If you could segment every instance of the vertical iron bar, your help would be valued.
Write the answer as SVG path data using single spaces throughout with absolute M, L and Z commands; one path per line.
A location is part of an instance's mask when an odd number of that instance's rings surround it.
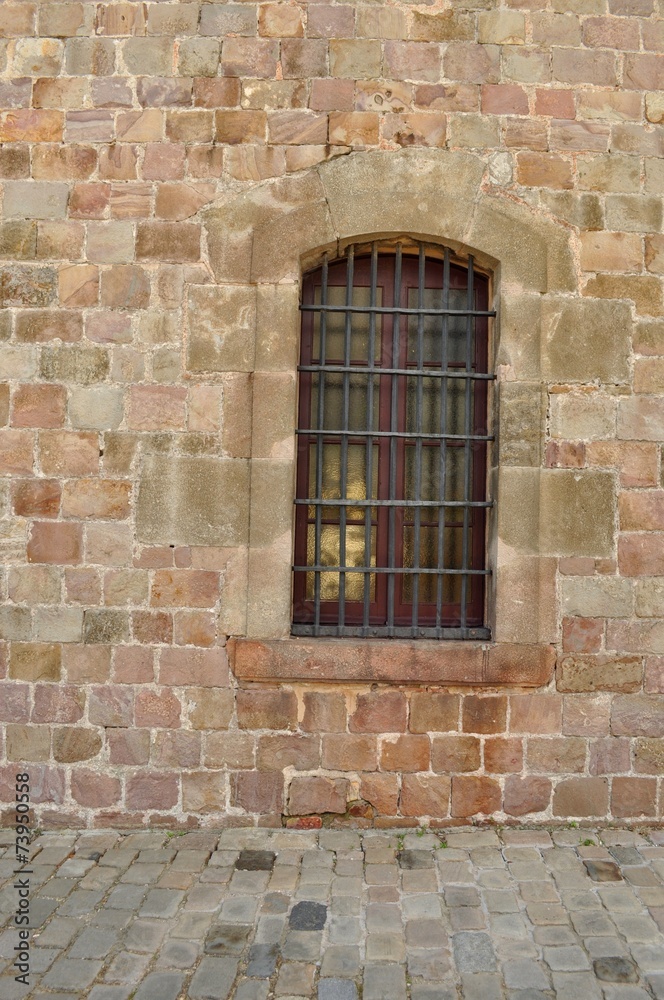
M 397 242 L 395 260 L 393 313 L 392 348 L 391 367 L 397 367 L 399 358 L 401 288 L 402 260 L 402 246 Z M 388 569 L 393 570 L 395 566 L 396 538 L 396 508 L 390 505 L 388 524 Z M 393 436 L 390 440 L 389 493 L 389 500 L 396 500 L 397 484 L 397 438 Z M 388 572 L 387 591 L 387 627 L 388 635 L 393 635 L 395 603 L 395 572 Z M 391 398 L 390 429 L 393 434 L 398 430 L 398 375 L 391 374 Z
M 422 439 L 418 436 L 415 447 L 415 494 L 414 498 L 417 505 L 414 512 L 414 561 L 412 619 L 413 631 L 418 626 L 419 616 L 419 606 L 421 510 L 419 506 L 421 492 Z M 417 318 L 417 365 L 418 373 L 416 377 L 416 431 L 419 436 L 422 432 L 423 410 L 423 388 L 424 352 L 423 348 L 424 316 L 420 313 Z M 420 244 L 418 265 L 418 309 L 424 309 L 425 261 L 425 254 L 424 247 Z
M 326 253 L 323 261 L 321 276 L 321 306 L 319 330 L 320 336 L 319 348 L 321 369 L 319 372 L 317 426 L 318 430 L 324 430 L 324 401 L 325 373 L 323 369 L 326 362 L 326 321 L 327 315 L 324 308 L 327 304 L 328 268 L 328 258 Z M 324 436 L 320 433 L 316 438 L 316 488 L 315 499 L 323 499 L 323 444 Z M 319 570 L 314 570 L 314 635 L 320 634 L 321 589 L 321 574 Z M 315 565 L 319 566 L 321 562 L 322 506 L 317 503 L 315 513 Z
M 348 436 L 345 432 L 349 430 L 350 388 L 350 373 L 345 371 L 342 378 L 343 392 L 343 405 L 342 428 L 340 451 L 340 492 L 342 501 L 347 499 Z M 354 259 L 354 245 L 349 245 L 347 252 L 346 283 L 346 306 L 353 306 Z M 346 547 L 347 509 L 345 505 L 340 505 L 339 517 L 340 529 L 339 566 L 346 567 Z M 344 368 L 350 368 L 352 320 L 352 313 L 346 311 L 344 331 Z M 346 575 L 343 568 L 339 575 L 339 626 L 342 630 L 345 625 L 345 601 Z
M 445 439 L 440 439 L 439 499 L 444 502 L 446 493 L 446 464 L 447 458 L 446 451 L 447 445 Z M 439 510 L 438 523 L 438 568 L 442 571 L 444 567 L 445 508 L 441 506 Z M 442 306 L 444 311 L 449 308 L 450 263 L 449 250 L 445 247 L 443 266 L 443 283 Z M 444 312 L 442 320 L 441 367 L 443 372 L 447 370 L 448 362 L 448 316 Z M 447 378 L 442 378 L 441 394 L 440 433 L 444 434 L 447 430 L 447 402 L 448 382 Z M 444 576 L 441 571 L 437 578 L 436 619 L 436 627 L 440 628 L 442 624 L 442 595 Z
M 369 373 L 367 387 L 367 429 L 365 466 L 366 499 L 373 499 L 373 440 L 371 432 L 373 428 L 373 405 L 374 375 Z M 364 634 L 368 634 L 370 619 L 370 602 L 371 576 L 370 572 L 365 572 L 363 582 L 363 626 Z M 371 250 L 370 292 L 370 306 L 375 308 L 377 295 L 377 270 L 378 256 L 377 245 L 374 241 Z M 372 509 L 369 505 L 365 510 L 365 541 L 364 564 L 367 568 L 371 566 L 372 532 Z M 376 313 L 370 312 L 369 320 L 368 367 L 374 368 L 376 325 Z
M 470 499 L 471 458 L 469 437 L 472 429 L 471 414 L 471 392 L 472 382 L 470 378 L 465 378 L 465 391 L 464 432 L 466 439 L 464 446 L 464 493 L 462 555 L 462 570 L 468 569 L 469 527 L 469 509 L 467 505 Z M 467 305 L 468 312 L 466 326 L 466 372 L 470 373 L 472 365 L 472 348 L 474 324 L 475 320 L 472 314 L 474 302 L 473 258 L 470 254 L 468 262 Z M 461 608 L 460 623 L 462 630 L 466 629 L 467 623 L 468 576 L 465 572 L 461 577 Z

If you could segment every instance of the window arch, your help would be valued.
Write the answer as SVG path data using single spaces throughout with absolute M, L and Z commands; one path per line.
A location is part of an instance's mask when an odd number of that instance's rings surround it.
M 350 244 L 343 256 L 307 273 L 303 279 L 295 529 L 293 634 L 306 635 L 489 638 L 485 617 L 486 540 L 487 477 L 489 370 L 489 289 L 487 276 L 476 270 L 472 256 L 462 262 L 447 249 L 405 240 L 390 243 Z

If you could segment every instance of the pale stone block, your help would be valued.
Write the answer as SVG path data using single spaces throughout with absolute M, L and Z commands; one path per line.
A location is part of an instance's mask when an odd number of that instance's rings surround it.
M 614 554 L 615 478 L 611 473 L 599 471 L 555 470 L 543 469 L 541 473 L 540 541 L 542 554 L 573 556 L 609 557 Z
M 133 223 L 124 222 L 89 222 L 87 229 L 87 256 L 89 260 L 98 263 L 109 264 L 116 263 L 123 264 L 133 261 L 135 256 Z
M 254 356 L 256 309 L 256 293 L 254 288 L 241 286 L 195 286 L 190 289 L 188 305 L 189 335 L 187 354 L 187 368 L 191 371 L 251 371 L 254 366 Z
M 291 624 L 291 561 L 292 557 L 290 535 L 269 548 L 251 548 L 249 555 L 247 617 L 246 635 L 251 638 L 284 638 L 289 635 Z
M 78 387 L 71 390 L 69 406 L 69 413 L 72 426 L 76 428 L 81 428 L 103 430 L 110 430 L 118 428 L 123 418 L 123 389 L 107 386 L 96 387 Z
M 664 618 L 664 581 L 660 578 L 645 578 L 635 580 L 635 611 L 637 616 L 647 618 Z
M 550 433 L 552 437 L 567 440 L 597 440 L 615 437 L 616 423 L 617 400 L 600 392 L 573 391 L 568 393 L 552 393 L 550 397 Z
M 32 378 L 37 374 L 38 364 L 37 347 L 30 345 L 1 344 L 0 349 L 0 368 L 5 378 L 22 380 Z
M 35 610 L 34 621 L 34 636 L 36 640 L 51 642 L 82 642 L 83 610 L 78 608 L 59 608 L 39 608 Z
M 273 280 L 298 280 L 301 272 L 301 258 L 303 250 L 311 248 L 312 233 L 316 234 L 317 245 L 327 245 L 335 238 L 330 217 L 329 206 L 322 200 L 316 202 L 308 203 L 287 215 L 282 215 L 256 229 L 252 256 L 251 275 L 252 282 L 261 283 Z
M 626 303 L 599 299 L 561 300 L 543 302 L 542 335 L 543 339 L 542 364 L 544 377 L 550 381 L 592 381 L 598 379 L 604 383 L 625 383 L 629 377 L 629 355 L 632 324 L 630 307 Z
M 537 554 L 539 550 L 539 498 L 541 470 L 537 468 L 515 467 L 502 467 L 498 470 L 495 518 L 499 549 L 499 564 L 509 561 L 518 555 L 529 554 Z
M 8 55 L 11 60 L 12 75 L 16 78 L 27 77 L 46 77 L 57 76 L 61 70 L 64 51 L 63 41 L 53 38 L 18 38 L 10 43 Z
M 229 557 L 223 572 L 220 591 L 220 609 L 218 623 L 219 631 L 227 635 L 246 635 L 247 596 L 248 580 L 248 547 L 243 547 L 235 549 Z
M 291 536 L 293 517 L 293 499 L 295 495 L 295 461 L 253 459 L 251 465 L 251 514 L 250 543 L 252 547 L 267 547 Z
M 497 350 L 496 366 L 506 366 L 510 374 L 518 380 L 529 381 L 538 379 L 540 375 L 540 336 L 542 296 L 537 294 L 515 293 L 510 289 L 502 292 L 499 305 L 500 321 L 498 325 L 499 342 Z
M 601 576 L 597 577 L 562 577 L 561 582 L 563 610 L 565 615 L 572 616 L 607 618 L 627 618 L 633 613 L 634 599 L 631 581 L 612 576 Z
M 252 458 L 269 459 L 276 461 L 293 461 L 295 456 L 295 435 L 297 400 L 296 381 L 294 374 L 286 373 L 258 373 L 254 374 L 253 387 Z
M 632 440 L 661 441 L 664 437 L 664 399 L 640 395 L 636 395 L 619 401 L 617 430 L 618 438 Z
M 525 15 L 519 12 L 501 9 L 490 11 L 483 11 L 479 14 L 478 23 L 479 31 L 478 38 L 479 42 L 484 44 L 517 45 L 525 43 Z
M 541 446 L 545 427 L 546 407 L 546 395 L 540 385 L 535 383 L 503 382 L 498 385 L 499 439 L 499 460 L 501 466 L 539 466 L 541 462 Z
M 5 218 L 40 219 L 49 219 L 64 218 L 66 214 L 69 191 L 69 186 L 65 183 L 34 181 L 5 181 L 4 186 L 3 213 Z
M 136 518 L 138 540 L 155 544 L 207 545 L 230 546 L 247 544 L 249 525 L 249 463 L 245 460 L 163 456 L 150 456 L 144 461 L 139 484 Z
M 257 371 L 293 371 L 297 365 L 298 347 L 300 335 L 299 284 L 294 282 L 289 284 L 265 284 L 257 286 L 256 313 L 256 355 L 255 362 Z
M 541 558 L 537 556 L 522 556 L 498 565 L 496 569 L 495 600 L 495 622 L 494 637 L 496 642 L 529 643 L 551 643 L 557 641 L 557 610 L 555 589 L 557 560 L 553 558 Z M 499 548 L 499 557 L 505 553 Z

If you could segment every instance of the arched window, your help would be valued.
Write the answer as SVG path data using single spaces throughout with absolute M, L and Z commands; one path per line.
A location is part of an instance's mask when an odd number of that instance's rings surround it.
M 488 317 L 488 278 L 474 269 L 472 256 L 462 263 L 446 249 L 404 242 L 349 245 L 344 256 L 307 273 L 303 280 L 295 537 L 293 634 L 304 635 L 489 638 L 485 623 L 486 531 L 488 426 Z

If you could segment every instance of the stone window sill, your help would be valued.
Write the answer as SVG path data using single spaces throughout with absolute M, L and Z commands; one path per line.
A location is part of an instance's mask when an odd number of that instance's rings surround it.
M 227 648 L 231 669 L 238 680 L 261 681 L 381 682 L 426 685 L 430 684 L 494 686 L 503 684 L 538 687 L 548 684 L 554 678 L 555 648 L 546 644 L 477 643 L 445 641 L 309 639 L 291 638 L 278 640 L 230 639 Z

